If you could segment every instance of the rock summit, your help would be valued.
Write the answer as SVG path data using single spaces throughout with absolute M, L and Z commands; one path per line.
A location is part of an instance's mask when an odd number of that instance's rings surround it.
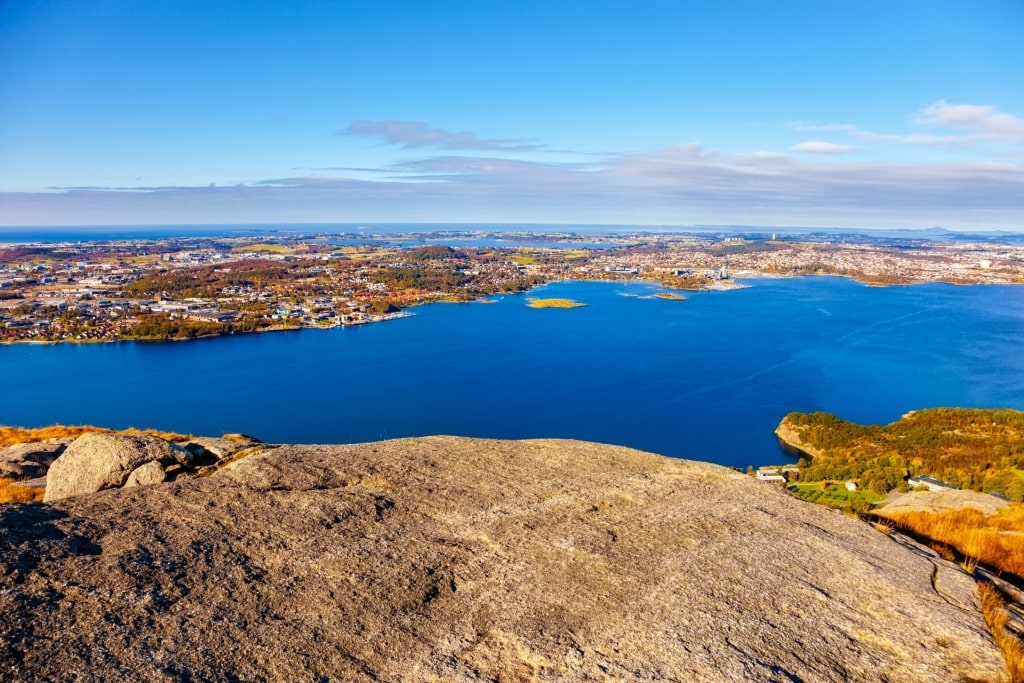
M 156 444 L 123 441 L 94 448 L 84 435 L 52 464 L 50 477 L 68 455 L 105 453 L 102 479 L 116 488 L 66 497 L 47 492 L 48 504 L 0 506 L 0 679 L 35 681 L 334 681 L 1005 681 L 1003 658 L 986 631 L 971 579 L 926 549 L 899 544 L 861 521 L 810 503 L 726 468 L 597 444 L 548 440 L 517 442 L 435 437 L 342 446 L 254 446 L 199 471 Z M 186 476 L 163 482 L 170 467 L 182 467 Z M 140 459 L 118 452 L 120 447 L 148 454 Z

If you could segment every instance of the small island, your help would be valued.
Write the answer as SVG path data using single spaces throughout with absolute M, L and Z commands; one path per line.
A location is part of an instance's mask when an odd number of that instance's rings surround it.
M 527 298 L 527 305 L 531 308 L 535 308 L 539 309 L 546 308 L 577 308 L 587 306 L 584 303 L 569 299 L 561 298 L 549 298 L 547 299 Z
M 675 301 L 683 301 L 687 299 L 687 297 L 683 295 L 673 292 L 659 292 L 654 295 L 656 298 Z

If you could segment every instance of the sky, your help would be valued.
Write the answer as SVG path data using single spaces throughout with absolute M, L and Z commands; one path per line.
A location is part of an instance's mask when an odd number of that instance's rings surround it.
M 728 225 L 1024 231 L 1024 3 L 1019 0 L 710 1 L 484 0 L 277 2 L 254 0 L 0 0 L 0 226 L 378 222 L 611 224 L 657 226 Z

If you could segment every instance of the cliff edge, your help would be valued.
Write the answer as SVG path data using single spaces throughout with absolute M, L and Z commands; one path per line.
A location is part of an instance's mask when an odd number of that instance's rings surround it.
M 804 439 L 804 433 L 807 427 L 796 425 L 787 415 L 775 430 L 775 435 L 784 449 L 796 455 L 801 455 L 805 454 L 811 457 L 823 457 L 824 451 L 813 446 Z
M 343 446 L 257 446 L 195 478 L 100 491 L 33 505 L 0 507 L 0 678 L 21 680 L 246 681 L 295 680 L 397 681 L 666 680 L 735 681 L 1005 681 L 1003 658 L 987 634 L 971 579 L 927 551 L 898 544 L 870 526 L 719 466 L 671 459 L 618 447 L 567 441 L 502 441 L 435 437 Z

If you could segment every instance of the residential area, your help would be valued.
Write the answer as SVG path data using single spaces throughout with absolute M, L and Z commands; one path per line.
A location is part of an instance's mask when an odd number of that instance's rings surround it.
M 401 317 L 407 307 L 438 301 L 471 301 L 495 294 L 521 292 L 555 280 L 643 280 L 683 289 L 727 288 L 733 278 L 809 275 L 842 275 L 875 285 L 940 281 L 960 284 L 991 283 L 1010 284 L 1024 282 L 1024 247 L 994 243 L 814 240 L 760 236 L 745 237 L 643 233 L 599 237 L 562 233 L 494 235 L 469 232 L 378 236 L 322 235 L 219 237 L 0 245 L 0 341 L 86 341 L 184 338 L 256 331 L 363 324 Z

